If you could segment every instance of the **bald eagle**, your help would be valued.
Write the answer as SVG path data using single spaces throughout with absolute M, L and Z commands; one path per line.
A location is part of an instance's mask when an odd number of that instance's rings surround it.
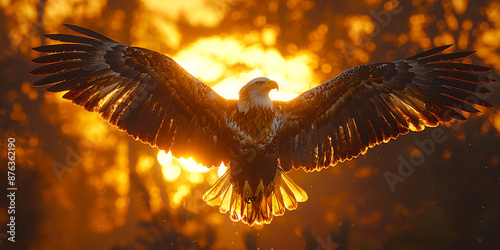
M 46 90 L 52 92 L 66 91 L 63 97 L 91 112 L 98 112 L 103 119 L 140 141 L 171 153 L 176 157 L 191 157 L 208 168 L 217 167 L 223 163 L 229 168 L 202 198 L 211 206 L 218 206 L 222 213 L 229 212 L 233 221 L 242 221 L 249 225 L 270 223 L 274 216 L 283 215 L 286 209 L 292 210 L 308 198 L 306 192 L 292 181 L 286 173 L 293 169 L 303 168 L 307 172 L 324 169 L 363 154 L 370 148 L 404 134 L 454 120 L 467 120 L 461 112 L 480 114 L 474 106 L 493 107 L 481 97 L 492 91 L 482 85 L 495 81 L 477 74 L 492 71 L 489 67 L 454 62 L 472 55 L 473 51 L 442 54 L 450 45 L 438 47 L 401 60 L 366 64 L 348 69 L 337 76 L 287 102 L 271 100 L 268 95 L 271 89 L 278 89 L 278 83 L 265 77 L 259 77 L 251 80 L 240 89 L 238 100 L 225 99 L 185 70 L 171 58 L 155 51 L 123 44 L 90 30 L 72 25 L 64 25 L 70 29 L 83 35 L 48 34 L 44 37 L 66 43 L 38 47 L 33 50 L 50 54 L 36 58 L 32 62 L 43 65 L 29 73 L 33 75 L 48 75 L 36 82 L 34 86 L 49 86 Z

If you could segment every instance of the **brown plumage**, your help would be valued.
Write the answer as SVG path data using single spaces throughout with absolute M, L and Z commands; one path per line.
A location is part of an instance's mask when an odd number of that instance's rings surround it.
M 33 84 L 37 86 L 48 86 L 47 91 L 55 92 L 66 91 L 65 97 L 89 111 L 100 113 L 101 117 L 119 129 L 125 131 L 136 139 L 172 153 L 176 157 L 190 157 L 208 167 L 218 166 L 223 162 L 229 169 L 202 198 L 210 205 L 218 205 L 223 213 L 230 212 L 231 220 L 242 221 L 249 225 L 270 223 L 274 215 L 283 215 L 286 209 L 294 210 L 299 202 L 307 200 L 307 194 L 285 174 L 293 168 L 303 168 L 307 171 L 320 170 L 365 153 L 367 149 L 407 133 L 454 120 L 467 120 L 460 112 L 480 113 L 474 106 L 493 107 L 480 96 L 492 92 L 481 85 L 494 81 L 479 74 L 490 71 L 488 67 L 453 62 L 471 56 L 473 52 L 440 53 L 452 45 L 435 48 L 402 60 L 363 65 L 350 69 L 288 102 L 270 101 L 268 94 L 271 89 L 278 88 L 277 83 L 264 77 L 253 79 L 240 90 L 239 100 L 227 100 L 187 72 L 171 58 L 150 50 L 125 45 L 82 27 L 65 25 L 69 28 L 86 36 L 55 34 L 44 36 L 67 43 L 38 47 L 33 50 L 49 53 L 32 61 L 43 65 L 32 71 L 32 75 L 48 75 Z

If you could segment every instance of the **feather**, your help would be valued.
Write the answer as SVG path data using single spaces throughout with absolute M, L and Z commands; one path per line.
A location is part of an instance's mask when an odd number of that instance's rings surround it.
M 455 98 L 464 101 L 489 108 L 493 108 L 493 105 L 492 105 L 486 101 L 485 101 L 481 95 L 477 93 L 473 94 L 469 92 L 463 91 L 463 90 L 446 87 L 442 87 L 441 93 Z
M 434 80 L 433 81 L 441 85 L 463 90 L 474 93 L 487 94 L 492 92 L 492 90 L 481 86 L 472 82 L 463 81 L 454 79 L 446 78 L 441 78 L 441 77 Z
M 289 156 L 291 151 L 290 140 L 286 139 L 280 143 L 281 145 L 279 148 L 280 156 L 279 160 L 279 164 L 282 168 L 286 172 L 291 170 L 292 166 L 291 160 Z
M 69 24 L 62 24 L 72 30 L 90 37 L 95 38 L 102 41 L 109 42 L 118 43 L 111 39 L 98 33 L 85 28 Z
M 441 54 L 432 56 L 417 60 L 419 64 L 426 64 L 432 62 L 445 62 L 459 60 L 466 58 L 475 53 L 475 51 L 468 51 L 464 52 L 459 52 L 447 54 Z
M 46 45 L 38 47 L 32 49 L 38 52 L 52 53 L 65 52 L 88 52 L 97 51 L 96 49 L 89 45 L 83 44 L 56 44 L 52 45 Z
M 103 118 L 120 129 L 125 130 L 141 141 L 157 145 L 166 150 L 170 150 L 173 134 L 186 135 L 175 139 L 182 144 L 179 140 L 188 140 L 186 145 L 195 145 L 200 149 L 196 141 L 210 147 L 211 155 L 199 158 L 202 163 L 209 163 L 227 161 L 226 143 L 230 143 L 234 135 L 232 131 L 222 132 L 219 119 L 226 115 L 227 101 L 201 82 L 190 75 L 170 58 L 153 51 L 124 45 L 88 29 L 72 25 L 66 24 L 69 29 L 86 36 L 62 34 L 47 34 L 47 38 L 63 42 L 62 44 L 41 46 L 33 49 L 38 52 L 57 53 L 33 59 L 33 62 L 44 65 L 32 71 L 32 75 L 49 75 L 36 82 L 35 86 L 53 85 L 46 89 L 53 92 L 68 91 L 63 97 L 70 100 L 90 111 L 99 112 Z M 227 137 L 218 141 L 217 145 L 205 142 L 206 137 L 199 135 L 189 135 L 188 130 L 203 131 L 211 136 L 224 133 Z M 190 127 L 180 127 L 178 119 L 191 120 L 193 115 L 197 120 L 204 120 L 202 125 L 197 123 Z M 181 154 L 186 155 L 190 148 L 183 148 Z M 212 96 L 212 99 L 200 98 L 204 96 Z M 150 97 L 157 94 L 163 98 Z M 165 135 L 161 139 L 158 134 Z
M 100 41 L 93 39 L 85 37 L 63 34 L 44 34 L 45 37 L 50 39 L 53 40 L 64 42 L 75 43 L 81 44 L 96 45 L 101 43 Z
M 170 148 L 173 140 L 173 136 L 175 128 L 174 126 L 173 128 L 173 119 L 170 117 L 175 117 L 172 113 L 172 109 L 166 111 L 164 116 L 160 127 L 157 135 L 155 139 L 156 145 L 160 148 Z
M 53 85 L 45 90 L 52 92 L 58 92 L 75 89 L 82 80 L 80 79 L 74 78 L 76 79 L 62 81 L 57 84 Z
M 81 61 L 68 61 L 64 62 L 61 62 L 42 66 L 30 72 L 31 75 L 45 75 L 57 73 L 71 70 L 80 68 L 83 64 L 83 62 Z
M 61 82 L 61 81 L 70 80 L 74 79 L 86 73 L 83 70 L 79 69 L 74 69 L 70 71 L 65 71 L 47 76 L 39 80 L 32 85 L 37 86 L 41 86 L 48 85 Z
M 454 71 L 472 72 L 477 73 L 484 73 L 492 71 L 492 68 L 484 66 L 479 65 L 475 65 L 459 63 L 448 63 L 444 62 L 446 63 L 436 63 L 428 64 L 428 66 L 433 68 L 436 69 L 440 69 Z
M 452 97 L 445 95 L 443 95 L 443 102 L 447 107 L 461 110 L 469 113 L 480 114 L 481 114 L 481 112 L 468 104 Z
M 377 138 L 379 142 L 383 141 L 383 132 L 379 117 L 378 116 L 377 109 L 371 99 L 374 96 L 367 93 L 360 91 L 360 92 L 355 93 L 360 96 L 360 100 L 362 100 L 361 105 L 362 105 L 367 108 L 366 109 L 366 114 L 367 114 L 369 118 L 368 120 L 371 124 Z
M 355 132 L 353 133 L 357 132 L 359 136 L 361 143 L 359 146 L 361 147 L 369 145 L 368 129 L 364 122 L 360 117 L 358 111 L 351 106 L 353 105 L 348 105 L 347 104 L 348 112 L 353 115 L 353 123 L 356 128 Z
M 400 61 L 413 61 L 417 59 L 431 56 L 439 53 L 447 49 L 453 45 L 451 43 L 450 45 L 446 45 L 431 49 L 420 53 L 402 60 Z
M 460 71 L 440 70 L 434 70 L 434 72 L 438 73 L 440 77 L 444 77 L 453 79 L 477 83 L 490 83 L 494 80 L 488 78 L 482 77 L 478 75 L 473 73 Z
M 88 53 L 82 52 L 72 52 L 70 53 L 63 53 L 51 54 L 33 59 L 32 62 L 39 64 L 55 63 L 59 62 L 66 61 L 76 60 L 89 57 Z
M 331 141 L 333 164 L 356 156 L 365 151 L 366 147 L 370 147 L 413 130 L 419 131 L 428 126 L 436 126 L 440 123 L 455 120 L 466 120 L 459 110 L 476 114 L 481 113 L 473 105 L 492 107 L 492 105 L 484 100 L 484 94 L 491 93 L 491 89 L 481 85 L 496 81 L 477 73 L 490 72 L 490 67 L 451 62 L 473 55 L 473 51 L 458 52 L 446 54 L 440 54 L 452 45 L 446 45 L 420 53 L 402 60 L 386 63 L 371 63 L 346 70 L 336 77 L 290 101 L 288 110 L 294 110 L 289 115 L 293 121 L 294 116 L 300 117 L 302 123 L 300 137 L 303 144 L 309 141 L 302 136 L 310 136 L 314 145 L 321 140 L 320 136 Z M 319 170 L 324 167 L 326 150 L 320 142 L 317 147 L 307 150 L 308 154 L 319 159 L 303 167 L 308 171 L 315 167 Z M 291 161 L 305 161 L 306 155 L 297 156 L 294 150 L 290 152 L 280 151 L 280 157 L 285 157 Z M 285 130 L 287 134 L 286 138 L 294 138 L 293 130 Z M 326 135 L 315 132 L 326 128 Z M 324 92 L 328 90 L 328 94 L 325 99 Z M 305 101 L 311 100 L 311 105 Z
M 64 99 L 73 100 L 77 98 L 79 96 L 83 94 L 89 89 L 92 87 L 90 83 L 86 81 L 83 81 L 79 83 L 75 89 L 70 91 L 63 95 L 63 97 Z

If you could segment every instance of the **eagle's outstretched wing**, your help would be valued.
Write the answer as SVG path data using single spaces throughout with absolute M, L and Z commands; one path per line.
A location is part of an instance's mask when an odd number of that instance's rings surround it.
M 285 124 L 278 139 L 280 163 L 285 172 L 293 168 L 303 167 L 307 171 L 318 170 L 355 157 L 365 152 L 369 148 L 408 132 L 422 130 L 427 126 L 436 126 L 440 123 L 455 120 L 467 120 L 460 112 L 481 113 L 470 104 L 488 107 L 492 107 L 483 97 L 492 90 L 481 85 L 495 81 L 475 73 L 492 71 L 489 67 L 452 62 L 473 55 L 474 52 L 461 52 L 446 54 L 439 54 L 452 45 L 448 45 L 429 50 L 402 60 L 386 63 L 373 63 L 349 69 L 334 78 L 286 103 L 280 103 L 281 111 L 286 118 Z
M 191 75 L 169 57 L 147 49 L 127 46 L 84 28 L 70 25 L 65 26 L 86 36 L 59 34 L 45 35 L 47 38 L 68 43 L 43 46 L 33 49 L 40 52 L 52 53 L 35 59 L 32 61 L 44 65 L 30 72 L 33 75 L 49 75 L 33 84 L 37 86 L 52 85 L 46 89 L 53 92 L 69 91 L 63 96 L 90 111 L 99 112 L 104 119 L 135 138 L 167 151 L 171 150 L 175 157 L 192 157 L 205 166 L 219 166 L 223 161 L 227 163 L 229 149 L 231 142 L 223 138 L 234 138 L 227 126 L 225 120 L 228 101 L 219 95 L 209 87 Z

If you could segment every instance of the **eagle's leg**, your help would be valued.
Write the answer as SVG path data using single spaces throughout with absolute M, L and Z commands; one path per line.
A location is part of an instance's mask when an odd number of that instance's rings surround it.
M 285 208 L 289 210 L 294 210 L 298 207 L 298 202 L 304 202 L 308 198 L 306 192 L 292 181 L 290 177 L 278 166 L 274 180 L 268 186 L 263 188 L 263 196 L 250 194 L 251 189 L 243 187 L 243 192 L 239 192 L 235 182 L 232 180 L 230 166 L 225 174 L 204 194 L 203 198 L 209 205 L 213 206 L 218 205 L 221 213 L 225 213 L 229 211 L 233 221 L 242 221 L 250 226 L 257 225 L 269 224 L 272 220 L 273 216 L 279 216 L 284 214 Z M 263 184 L 259 183 L 258 189 Z M 247 194 L 243 193 L 250 192 Z

